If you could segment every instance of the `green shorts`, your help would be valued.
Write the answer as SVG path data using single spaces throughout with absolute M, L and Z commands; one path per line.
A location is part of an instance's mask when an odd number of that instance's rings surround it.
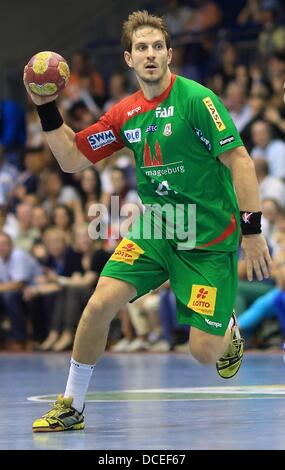
M 198 249 L 190 250 L 176 250 L 168 239 L 157 240 L 153 239 L 135 239 L 130 236 L 121 241 L 102 271 L 101 276 L 105 276 L 123 280 L 134 286 L 138 292 L 134 300 L 157 288 L 169 279 L 171 288 L 176 298 L 177 317 L 179 324 L 188 324 L 208 333 L 224 337 L 235 303 L 237 288 L 237 252 L 217 252 Z

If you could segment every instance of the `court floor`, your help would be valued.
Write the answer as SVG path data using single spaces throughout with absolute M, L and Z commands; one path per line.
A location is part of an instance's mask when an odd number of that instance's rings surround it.
M 281 354 L 248 353 L 239 374 L 232 380 L 221 380 L 213 367 L 201 366 L 188 355 L 180 354 L 146 354 L 118 355 L 106 354 L 96 367 L 92 380 L 86 406 L 86 430 L 62 433 L 31 434 L 31 422 L 48 409 L 49 403 L 58 392 L 64 391 L 68 368 L 69 354 L 42 354 L 10 355 L 2 353 L 0 357 L 0 449 L 35 449 L 39 450 L 54 449 L 115 449 L 120 450 L 131 449 L 169 449 L 285 449 L 285 365 Z

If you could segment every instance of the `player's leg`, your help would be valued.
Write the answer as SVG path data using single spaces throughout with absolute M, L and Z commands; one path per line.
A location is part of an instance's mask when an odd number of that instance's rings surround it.
M 192 326 L 190 330 L 189 344 L 189 348 L 191 353 L 200 363 L 207 364 L 215 364 L 222 355 L 223 355 L 229 344 L 231 336 L 231 332 L 228 328 L 224 336 L 219 336 L 210 334 Z
M 136 242 L 130 239 L 123 239 L 120 243 L 102 271 L 100 280 L 83 313 L 76 335 L 68 380 L 64 396 L 60 396 L 52 409 L 45 415 L 34 422 L 33 428 L 34 432 L 61 431 L 72 429 L 84 429 L 83 406 L 85 397 L 94 366 L 104 351 L 110 323 L 120 308 L 133 298 L 141 296 L 163 284 L 168 277 L 168 273 L 162 263 L 159 246 L 153 247 L 152 240 L 140 240 Z M 158 245 L 159 240 L 155 240 L 154 245 Z
M 76 332 L 69 375 L 64 396 L 60 395 L 52 409 L 42 417 L 33 423 L 33 432 L 53 432 L 74 429 L 72 430 L 84 429 L 84 424 L 83 409 L 85 397 L 94 366 L 103 353 L 105 349 L 110 323 L 119 310 L 123 306 L 136 295 L 136 288 L 132 285 L 121 280 L 107 277 L 101 277 L 95 291 L 91 297 L 84 310 Z
M 224 378 L 233 377 L 237 372 L 241 364 L 243 353 L 243 341 L 240 337 L 235 317 L 233 313 L 237 287 L 237 253 L 209 252 L 197 250 L 185 253 L 177 253 L 172 261 L 172 266 L 174 273 L 171 280 L 171 284 L 176 296 L 179 323 L 191 325 L 190 344 L 192 354 L 202 363 L 215 363 L 219 375 Z

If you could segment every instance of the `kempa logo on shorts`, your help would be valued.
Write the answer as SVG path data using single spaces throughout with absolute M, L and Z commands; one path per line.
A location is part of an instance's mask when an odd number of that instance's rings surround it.
M 217 288 L 209 286 L 197 285 L 192 285 L 191 295 L 189 302 L 186 306 L 198 313 L 205 315 L 212 316 L 214 315 L 215 307 L 216 300 Z
M 127 114 L 129 117 L 132 116 L 140 111 L 141 111 L 142 107 L 141 109 L 141 106 L 139 106 L 127 112 Z
M 132 241 L 127 239 L 123 239 L 119 244 L 110 258 L 110 260 L 116 261 L 119 262 L 123 262 L 130 265 L 133 265 L 135 260 L 139 258 L 144 252 L 145 251 L 136 244 L 136 243 Z
M 221 147 L 222 146 L 223 146 L 234 141 L 235 139 L 236 138 L 232 135 L 228 137 L 219 141 Z
M 140 128 L 136 128 L 138 129 L 128 130 L 124 131 L 124 134 L 127 140 L 131 143 L 140 142 L 141 140 L 141 130 Z
M 203 102 L 208 110 L 219 132 L 220 132 L 226 129 L 226 127 L 220 116 L 215 107 L 210 97 L 207 97 L 203 99 Z
M 116 138 L 112 130 L 108 130 L 93 134 L 88 136 L 87 139 L 91 147 L 94 151 L 112 143 L 112 142 L 116 141 Z
M 214 326 L 216 328 L 221 328 L 222 326 L 222 324 L 218 322 L 214 322 L 209 320 L 210 319 L 205 318 L 205 320 L 204 318 L 205 322 L 211 326 Z
M 166 118 L 170 117 L 174 115 L 174 106 L 170 106 L 168 107 L 157 107 L 155 110 L 155 114 L 156 118 L 160 117 L 161 118 Z

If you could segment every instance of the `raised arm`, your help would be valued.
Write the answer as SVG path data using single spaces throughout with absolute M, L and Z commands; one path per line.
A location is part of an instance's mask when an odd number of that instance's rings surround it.
M 49 127 L 43 129 L 47 142 L 53 154 L 64 172 L 73 173 L 84 169 L 93 164 L 79 151 L 75 141 L 75 132 L 63 122 L 55 103 L 57 96 L 49 97 L 41 97 L 31 92 L 25 80 L 25 72 L 24 74 L 23 81 L 28 94 L 37 107 L 43 125 L 43 116 L 46 116 L 46 120 Z M 53 130 L 45 130 L 53 126 L 57 127 Z

